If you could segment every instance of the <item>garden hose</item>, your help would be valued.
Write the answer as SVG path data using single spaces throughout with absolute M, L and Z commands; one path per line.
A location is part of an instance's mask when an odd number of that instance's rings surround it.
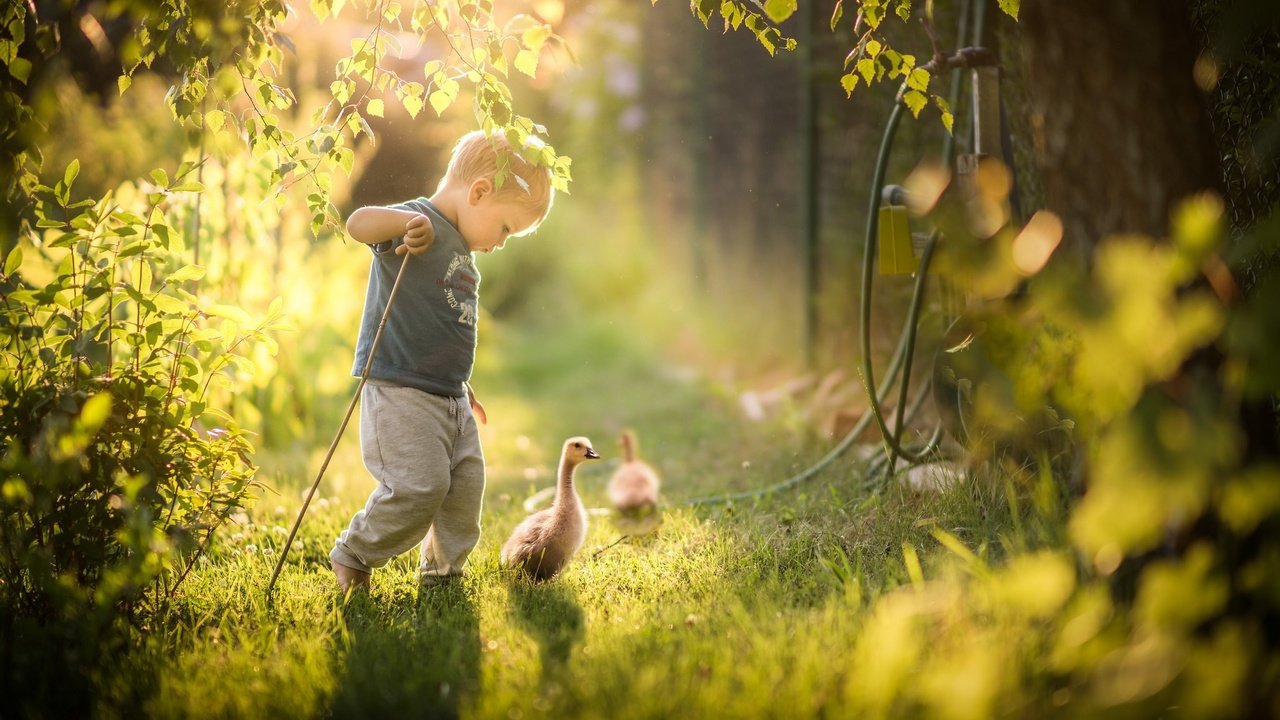
M 888 160 L 904 104 L 901 97 L 907 86 L 904 81 L 898 92 L 882 138 L 873 175 L 864 248 L 861 293 L 861 371 L 870 409 L 833 449 L 816 463 L 797 474 L 767 487 L 725 495 L 696 498 L 683 502 L 690 507 L 734 502 L 762 496 L 790 488 L 813 477 L 846 451 L 867 429 L 873 418 L 880 430 L 886 447 L 886 454 L 869 465 L 864 487 L 875 484 L 879 468 L 884 467 L 884 480 L 892 475 L 899 457 L 913 464 L 921 462 L 937 449 L 942 437 L 943 424 L 939 422 L 925 444 L 904 448 L 901 440 L 907 424 L 919 410 L 931 387 L 931 381 L 926 382 L 908 408 L 909 380 L 928 269 L 939 235 L 936 230 L 930 234 L 923 252 L 904 329 L 885 377 L 885 384 L 878 396 L 871 361 L 870 322 L 870 300 L 872 285 L 872 258 L 878 230 L 878 213 Z M 894 432 L 890 432 L 884 417 L 882 404 L 887 398 L 901 370 L 901 379 Z M 962 47 L 969 20 L 970 2 L 964 2 L 961 8 L 957 44 Z M 952 70 L 950 104 L 954 109 L 960 96 L 961 80 L 958 67 Z M 950 167 L 955 137 L 949 131 L 943 141 L 942 160 Z M 975 15 L 974 44 L 980 41 L 984 19 L 983 4 L 979 2 Z
M 914 324 L 907 329 L 912 335 L 900 396 L 898 419 L 894 433 L 889 433 L 881 402 L 875 392 L 875 381 L 870 361 L 870 300 L 872 281 L 872 255 L 878 232 L 878 212 L 886 169 L 894 135 L 901 118 L 903 104 L 900 98 L 907 88 L 905 81 L 897 93 L 895 105 L 886 126 L 877 158 L 870 195 L 868 226 L 864 249 L 861 297 L 861 338 L 863 378 L 872 415 L 882 433 L 888 456 L 887 475 L 892 475 L 898 458 L 903 458 L 912 463 L 922 462 L 936 447 L 940 434 L 935 430 L 932 440 L 926 443 L 921 451 L 913 452 L 901 445 L 901 437 L 905 429 L 901 412 L 908 391 L 915 330 Z M 923 279 L 939 236 L 936 230 L 930 234 L 922 257 L 909 317 L 917 316 Z M 976 10 L 973 43 L 980 43 L 984 21 L 984 9 L 980 1 Z M 943 161 L 950 167 L 955 135 L 949 132 L 943 140 Z M 960 82 L 959 68 L 952 70 L 951 106 L 955 106 L 959 97 Z M 962 45 L 967 21 L 968 2 L 962 8 L 959 37 Z
M 733 502 L 762 496 L 790 488 L 815 476 L 828 465 L 843 454 L 868 429 L 871 419 L 870 415 L 864 415 L 846 434 L 839 444 L 813 465 L 787 479 L 766 487 L 732 494 L 691 499 L 682 504 L 690 506 L 702 506 Z M 908 333 L 904 330 L 898 346 L 886 372 L 886 385 L 884 391 L 886 398 L 898 374 L 905 356 Z M 918 409 L 927 393 L 928 385 L 924 391 L 920 392 L 913 404 Z M 908 323 L 914 324 L 914 318 L 908 317 Z
M 284 545 L 266 590 L 266 595 L 270 598 L 275 582 L 281 572 L 291 545 L 300 527 L 301 523 L 348 424 L 366 383 L 375 353 L 378 348 L 393 303 L 406 270 L 411 253 L 406 252 L 395 280 L 389 293 L 384 311 L 371 344 L 366 362 L 362 370 L 359 382 L 349 405 L 316 476 L 306 496 Z

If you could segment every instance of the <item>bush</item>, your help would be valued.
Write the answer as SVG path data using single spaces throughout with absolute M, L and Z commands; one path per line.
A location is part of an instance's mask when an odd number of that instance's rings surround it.
M 4 350 L 0 368 L 0 442 L 4 443 L 0 464 L 0 608 L 6 668 L 6 703 L 79 711 L 114 668 L 131 627 L 141 627 L 172 598 L 228 517 L 245 503 L 255 486 L 251 443 L 233 419 L 210 405 L 211 397 L 230 391 L 231 371 L 248 361 L 257 344 L 275 345 L 268 334 L 278 322 L 278 308 L 256 323 L 235 306 L 204 306 L 185 286 L 201 278 L 202 268 L 180 264 L 181 236 L 165 219 L 171 200 L 202 189 L 181 179 L 190 168 L 171 181 L 159 170 L 148 193 L 136 193 L 124 188 L 97 201 L 69 202 L 78 164 L 73 162 L 56 188 L 36 187 L 38 224 L 45 234 L 29 247 L 15 249 L 6 260 L 1 281 L 0 341 Z

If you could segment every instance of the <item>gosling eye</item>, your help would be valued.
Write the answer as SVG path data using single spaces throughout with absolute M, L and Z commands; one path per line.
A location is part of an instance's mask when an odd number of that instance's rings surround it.
M 573 445 L 573 447 L 580 449 L 582 446 L 583 445 L 579 442 L 575 442 Z

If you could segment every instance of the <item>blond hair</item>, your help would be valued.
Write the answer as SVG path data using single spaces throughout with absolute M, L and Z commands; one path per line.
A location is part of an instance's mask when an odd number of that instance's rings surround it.
M 529 163 L 514 150 L 504 134 L 498 133 L 488 136 L 482 129 L 468 133 L 460 138 L 453 149 L 441 186 L 457 184 L 464 187 L 479 179 L 485 178 L 496 181 L 500 166 L 506 166 L 503 181 L 495 191 L 497 197 L 514 199 L 517 203 L 535 212 L 539 223 L 549 212 L 554 198 L 549 169 Z

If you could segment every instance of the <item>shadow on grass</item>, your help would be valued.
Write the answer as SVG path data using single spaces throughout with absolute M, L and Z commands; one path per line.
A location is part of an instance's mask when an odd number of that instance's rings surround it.
M 352 598 L 344 610 L 348 632 L 345 671 L 333 697 L 332 718 L 392 717 L 457 718 L 465 709 L 464 699 L 475 695 L 479 688 L 481 654 L 478 613 L 462 582 L 455 582 L 395 599 L 389 604 L 362 594 Z
M 534 583 L 522 577 L 510 580 L 509 595 L 511 602 L 510 615 L 518 626 L 533 637 L 538 644 L 541 664 L 541 677 L 543 686 L 562 673 L 575 646 L 581 643 L 584 636 L 584 613 L 571 589 L 559 582 Z

